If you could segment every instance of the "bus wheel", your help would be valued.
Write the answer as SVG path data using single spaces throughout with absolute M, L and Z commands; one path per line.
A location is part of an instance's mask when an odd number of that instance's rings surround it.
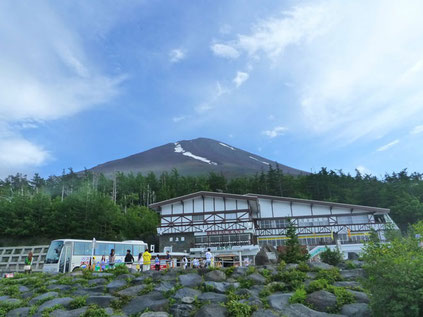
M 74 272 L 75 272 L 80 269 L 80 267 L 76 267 L 71 271 Z

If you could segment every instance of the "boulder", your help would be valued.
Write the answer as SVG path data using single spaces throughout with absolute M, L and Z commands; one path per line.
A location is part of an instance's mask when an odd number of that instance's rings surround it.
M 288 305 L 289 305 L 289 300 L 292 295 L 292 293 L 286 293 L 288 294 L 280 293 L 276 293 L 271 295 L 267 297 L 270 307 L 276 310 L 281 311 Z
M 116 292 L 121 289 L 124 288 L 127 284 L 126 280 L 113 280 L 113 281 L 106 285 L 108 292 L 112 293 Z
M 359 283 L 355 281 L 336 281 L 338 282 L 334 282 L 334 286 L 350 288 L 353 288 L 360 287 L 360 283 Z
M 250 306 L 255 306 L 260 308 L 264 305 L 263 304 L 258 296 L 252 296 L 247 299 L 243 299 L 238 302 L 245 304 L 246 304 Z
M 142 284 L 140 285 L 136 285 L 122 290 L 117 292 L 120 296 L 137 296 L 141 290 L 142 291 L 146 286 L 146 284 Z
M 252 317 L 276 317 L 280 316 L 278 315 L 269 309 L 260 309 L 256 311 L 252 314 Z
M 51 290 L 66 291 L 70 290 L 72 287 L 70 285 L 52 284 L 48 286 L 47 289 Z
M 316 278 L 317 274 L 316 272 L 307 272 L 306 274 L 307 278 L 312 279 L 312 280 Z
M 95 272 L 91 274 L 93 275 L 91 276 L 104 278 L 107 277 L 111 277 L 115 276 L 111 273 L 103 273 Z
M 208 281 L 204 283 L 205 285 L 210 287 L 214 289 L 216 292 L 220 293 L 224 293 L 233 287 L 233 288 L 237 288 L 239 287 L 239 283 L 218 282 L 214 282 Z
M 169 317 L 169 314 L 167 312 L 163 312 L 162 311 L 158 312 L 146 312 L 141 314 L 140 317 Z
M 248 267 L 242 266 L 244 267 L 235 267 L 234 272 L 233 270 L 233 274 L 246 275 L 247 273 Z
M 19 299 L 11 298 L 8 296 L 1 296 L 0 299 L 0 304 L 10 304 L 12 305 L 19 304 L 22 302 Z
M 366 293 L 357 291 L 350 290 L 346 290 L 354 296 L 356 302 L 359 303 L 367 303 L 367 305 L 370 301 L 368 295 Z
M 30 307 L 20 307 L 22 308 L 17 308 L 12 310 L 7 313 L 6 317 L 25 317 L 29 315 Z
M 81 316 L 86 312 L 88 308 L 86 307 L 82 307 L 77 309 L 66 311 L 61 309 L 53 311 L 54 312 L 50 313 L 50 317 L 77 317 Z
M 286 265 L 285 268 L 287 270 L 292 270 L 297 269 L 299 265 L 296 263 L 290 263 Z
M 36 297 L 35 297 L 29 301 L 29 305 L 34 305 L 38 302 L 42 300 L 44 300 L 48 298 L 54 298 L 58 296 L 58 293 L 56 292 L 48 292 L 46 293 L 45 293 Z
M 332 308 L 336 305 L 336 296 L 333 294 L 329 292 L 324 290 L 320 290 L 312 293 L 307 296 L 306 301 L 307 303 L 312 305 L 315 309 L 319 311 L 326 312 Z
M 164 311 L 168 307 L 169 301 L 163 297 L 160 293 L 155 292 L 145 295 L 136 297 L 123 307 L 122 310 L 125 314 L 129 315 L 136 314 L 143 312 L 147 309 L 154 311 Z
M 227 296 L 226 295 L 213 292 L 204 292 L 206 293 L 202 293 L 199 297 L 198 295 L 198 300 L 203 301 L 209 301 L 212 303 L 221 303 L 226 302 L 227 298 Z
M 134 279 L 132 281 L 133 284 L 140 284 L 144 283 L 145 280 L 151 276 L 146 275 L 142 275 L 138 277 L 137 277 Z
M 346 270 L 342 270 L 340 273 L 343 279 L 349 280 L 353 280 L 366 277 L 365 276 L 365 273 L 363 269 L 359 268 L 358 269 Z
M 302 304 L 293 304 L 286 307 L 283 312 L 283 316 L 290 317 L 345 317 L 344 315 L 330 314 L 313 310 Z
M 93 279 L 88 281 L 88 285 L 92 286 L 97 285 L 104 285 L 108 282 L 107 279 L 103 278 L 95 278 L 97 279 Z
M 341 314 L 351 317 L 369 317 L 371 316 L 371 312 L 368 304 L 364 303 L 354 303 L 352 304 L 348 304 L 343 306 L 341 310 Z
M 269 245 L 264 245 L 257 254 L 255 258 L 255 264 L 258 265 L 263 265 L 276 264 L 277 262 L 277 252 L 275 248 Z
M 248 279 L 252 280 L 255 284 L 265 284 L 266 282 L 266 278 L 262 276 L 263 275 L 256 273 L 254 273 L 250 275 L 249 274 Z
M 86 301 L 86 304 L 89 305 L 96 305 L 105 308 L 109 306 L 112 301 L 116 299 L 116 298 L 110 295 L 104 295 L 100 296 L 89 296 Z
M 135 276 L 131 274 L 122 274 L 118 276 L 115 278 L 118 280 L 131 280 L 135 278 Z
M 218 304 L 209 304 L 201 307 L 195 315 L 195 317 L 218 317 L 216 316 L 222 317 L 227 316 L 227 312 L 226 308 Z
M 174 317 L 189 317 L 191 316 L 194 309 L 194 306 L 189 304 L 175 304 L 171 306 L 170 310 L 170 314 Z
M 309 262 L 308 264 L 311 269 L 320 270 L 328 270 L 333 268 L 335 267 L 331 265 L 323 262 Z
M 181 299 L 185 297 L 190 297 L 194 298 L 200 296 L 201 294 L 201 292 L 195 289 L 185 287 L 181 289 L 180 289 L 174 294 L 173 298 L 177 299 Z
M 188 297 L 183 297 L 181 300 L 182 303 L 187 304 L 191 304 L 195 302 L 195 298 L 191 297 L 190 297 L 186 296 Z
M 200 285 L 203 281 L 202 277 L 199 275 L 194 273 L 190 273 L 188 274 L 180 275 L 179 278 L 179 280 L 182 286 L 189 287 L 195 287 Z
M 28 287 L 21 285 L 19 287 L 19 292 L 24 293 L 30 291 L 30 289 Z
M 154 290 L 161 292 L 166 292 L 172 290 L 175 284 L 176 283 L 174 283 L 167 281 L 162 281 L 162 282 L 154 287 Z
M 226 274 L 223 272 L 219 270 L 213 270 L 204 275 L 204 279 L 207 281 L 222 282 L 226 280 Z
M 38 311 L 38 313 L 42 313 L 44 310 L 48 309 L 57 305 L 61 305 L 66 308 L 70 306 L 71 303 L 74 299 L 70 297 L 65 297 L 61 298 L 55 298 L 46 302 L 39 306 Z

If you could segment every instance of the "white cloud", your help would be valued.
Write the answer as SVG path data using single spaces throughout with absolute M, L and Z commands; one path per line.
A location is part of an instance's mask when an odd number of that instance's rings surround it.
M 184 116 L 180 116 L 174 117 L 172 118 L 173 122 L 177 123 L 178 122 L 185 120 L 187 117 L 187 116 L 182 115 Z
M 360 174 L 365 175 L 370 175 L 373 173 L 370 170 L 362 165 L 360 165 L 356 167 L 356 170 L 359 171 Z
M 219 99 L 222 95 L 229 94 L 231 93 L 231 90 L 221 85 L 221 84 L 218 80 L 216 83 L 216 87 L 212 93 L 212 94 L 208 101 L 204 102 L 201 104 L 195 107 L 195 111 L 198 113 L 203 113 L 213 109 L 215 106 L 215 104 Z
M 70 116 L 108 101 L 119 93 L 119 86 L 124 78 L 105 75 L 87 55 L 81 38 L 72 23 L 68 24 L 48 3 L 42 2 L 34 6 L 23 3 L 3 1 L 0 4 L 0 42 L 9 44 L 0 50 L 0 127 L 0 164 L 3 173 L 8 172 L 12 173 L 31 166 L 39 166 L 50 157 L 49 151 L 23 137 L 19 131 L 23 128 L 32 128 L 41 122 Z
M 184 50 L 180 49 L 172 49 L 169 54 L 170 62 L 175 63 L 179 62 L 180 61 L 185 58 L 186 54 L 185 54 Z
M 250 31 L 228 41 L 221 41 L 220 45 L 227 45 L 246 57 L 248 63 L 254 63 L 256 67 L 271 66 L 271 70 L 284 71 L 283 82 L 290 82 L 289 88 L 292 93 L 298 96 L 298 104 L 293 103 L 292 110 L 302 117 L 301 123 L 314 134 L 326 136 L 343 144 L 361 139 L 368 140 L 382 137 L 393 130 L 405 127 L 413 119 L 423 115 L 423 40 L 423 21 L 420 14 L 423 10 L 423 2 L 416 0 L 395 1 L 391 0 L 370 2 L 363 0 L 348 2 L 340 0 L 321 0 L 300 4 L 282 13 L 261 20 L 254 25 Z M 269 65 L 262 62 L 269 61 Z
M 377 149 L 378 152 L 385 151 L 389 149 L 400 142 L 399 141 L 398 139 L 395 140 L 387 144 L 382 146 Z
M 235 84 L 237 88 L 241 86 L 247 79 L 248 81 L 249 75 L 248 73 L 238 71 L 233 81 Z
M 211 47 L 211 49 L 215 55 L 221 57 L 229 59 L 237 59 L 239 56 L 240 55 L 238 51 L 233 47 L 229 45 L 225 44 L 220 44 L 216 43 L 218 44 L 213 44 Z
M 415 126 L 410 132 L 412 134 L 418 134 L 423 132 L 423 125 L 417 125 L 419 126 Z
M 271 138 L 274 138 L 278 136 L 283 135 L 287 130 L 287 128 L 282 126 L 278 126 L 270 130 L 266 130 L 261 133 Z

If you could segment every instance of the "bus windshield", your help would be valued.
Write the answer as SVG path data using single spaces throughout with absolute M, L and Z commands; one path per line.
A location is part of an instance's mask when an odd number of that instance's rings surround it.
M 52 242 L 48 250 L 46 257 L 46 264 L 51 264 L 58 263 L 63 245 L 63 241 L 52 241 Z

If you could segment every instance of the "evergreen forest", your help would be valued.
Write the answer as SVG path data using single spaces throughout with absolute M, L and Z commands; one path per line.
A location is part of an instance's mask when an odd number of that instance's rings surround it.
M 357 170 L 355 175 L 346 174 L 341 171 L 334 171 L 323 168 L 317 173 L 295 177 L 283 174 L 278 167 L 272 167 L 255 175 L 229 179 L 215 173 L 204 176 L 181 176 L 176 169 L 157 176 L 151 172 L 149 175 L 116 173 L 112 178 L 87 172 L 75 173 L 71 168 L 60 176 L 51 176 L 45 179 L 36 174 L 30 180 L 26 175 L 18 174 L 0 180 L 0 243 L 11 240 L 16 241 L 46 241 L 59 238 L 107 239 L 111 240 L 130 239 L 141 239 L 149 243 L 156 243 L 156 229 L 159 223 L 159 215 L 147 207 L 151 203 L 198 191 L 220 191 L 239 194 L 253 193 L 328 201 L 389 208 L 393 219 L 403 230 L 423 219 L 423 173 L 410 173 L 404 170 L 397 173 L 387 174 L 382 178 L 360 174 Z

